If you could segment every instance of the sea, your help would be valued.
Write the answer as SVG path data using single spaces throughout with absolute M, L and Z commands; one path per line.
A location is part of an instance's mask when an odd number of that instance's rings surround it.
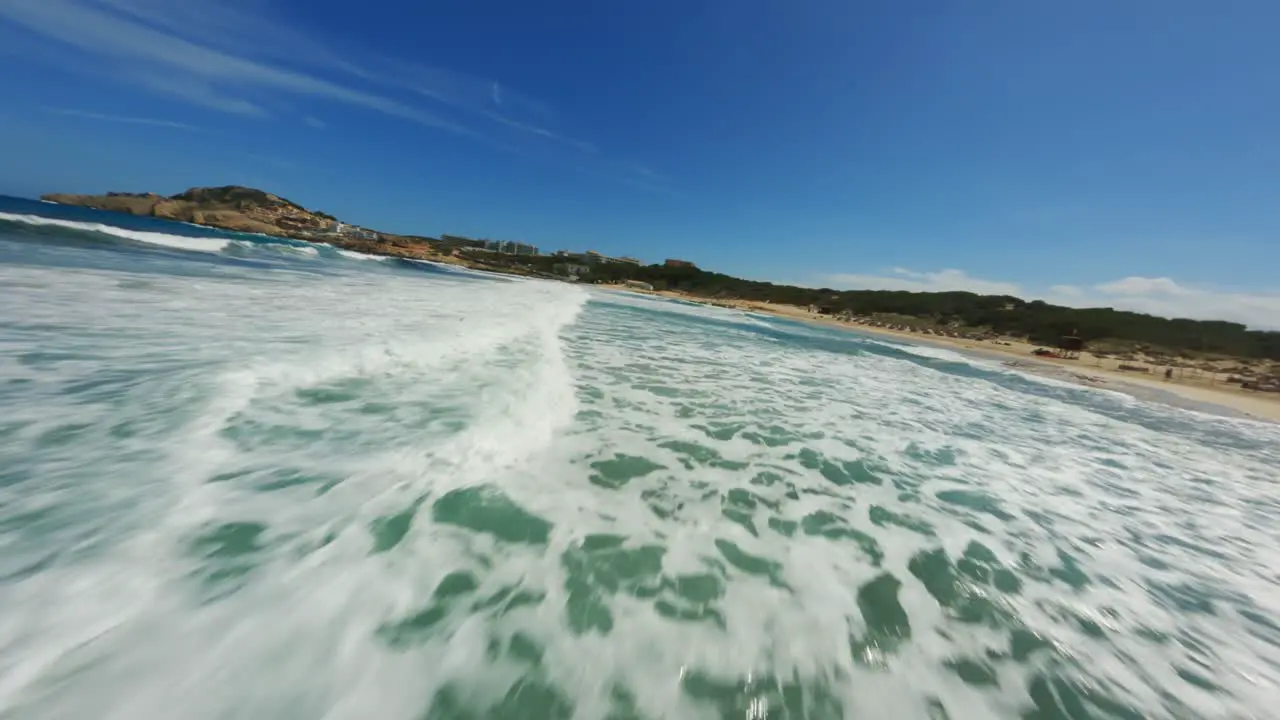
M 187 719 L 895 719 L 1280 718 L 1280 426 L 1178 408 L 1025 374 L 990 360 L 757 314 L 563 283 L 498 276 L 423 262 L 369 256 L 319 245 L 7 198 L 0 200 L 0 718 Z

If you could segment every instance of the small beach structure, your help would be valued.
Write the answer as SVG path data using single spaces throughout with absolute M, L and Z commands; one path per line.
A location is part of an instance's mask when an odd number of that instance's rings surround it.
M 1078 359 L 1081 351 L 1084 349 L 1084 343 L 1082 339 L 1075 335 L 1069 335 L 1060 337 L 1058 345 L 1058 353 L 1060 358 L 1067 359 Z

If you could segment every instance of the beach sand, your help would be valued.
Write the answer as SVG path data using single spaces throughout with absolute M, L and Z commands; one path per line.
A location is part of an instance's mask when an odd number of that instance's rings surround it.
M 1213 373 L 1176 368 L 1172 379 L 1164 379 L 1165 367 L 1151 362 L 1125 362 L 1125 364 L 1150 367 L 1149 373 L 1119 370 L 1122 361 L 1112 358 L 1098 359 L 1086 352 L 1077 360 L 1039 357 L 1031 353 L 1040 346 L 1005 338 L 999 343 L 893 330 L 811 314 L 807 309 L 795 306 L 743 300 L 716 300 L 712 302 L 707 299 L 670 291 L 645 291 L 623 286 L 601 286 L 607 289 L 653 295 L 724 307 L 848 330 L 898 341 L 947 348 L 1008 363 L 1016 363 L 1018 370 L 1088 386 L 1118 391 L 1143 399 L 1216 414 L 1280 422 L 1280 394 L 1242 390 L 1238 385 L 1226 383 L 1227 373 Z

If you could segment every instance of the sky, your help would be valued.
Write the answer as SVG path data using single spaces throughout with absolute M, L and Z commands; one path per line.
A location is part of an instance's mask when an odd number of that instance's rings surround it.
M 1 0 L 0 5 L 0 193 L 151 191 L 172 194 L 193 186 L 240 184 L 258 187 L 343 219 L 389 232 L 468 235 L 530 242 L 545 250 L 592 250 L 657 262 L 673 256 L 737 276 L 819 287 L 991 291 L 1079 306 L 1105 306 L 1280 329 L 1280 47 L 1280 2 L 1159 0 L 853 2 L 849 0 L 649 0 L 642 2 L 471 0 Z

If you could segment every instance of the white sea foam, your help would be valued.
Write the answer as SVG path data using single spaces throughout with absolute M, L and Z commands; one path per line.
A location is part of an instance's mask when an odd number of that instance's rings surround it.
M 0 566 L 0 718 L 422 717 L 441 687 L 482 706 L 529 687 L 553 688 L 583 718 L 605 717 L 621 687 L 645 717 L 717 718 L 725 713 L 683 689 L 694 676 L 743 687 L 739 717 L 765 693 L 750 684 L 792 681 L 840 700 L 846 717 L 927 717 L 935 700 L 954 718 L 1017 717 L 1029 709 L 1031 681 L 1046 674 L 1086 685 L 1151 717 L 1264 717 L 1280 674 L 1280 635 L 1241 613 L 1280 618 L 1278 584 L 1267 550 L 1280 542 L 1273 490 L 1280 438 L 1275 427 L 1184 416 L 1143 403 L 1117 408 L 1078 396 L 1030 396 L 1013 378 L 929 363 L 827 343 L 828 331 L 798 329 L 789 341 L 767 340 L 742 314 L 544 282 L 480 283 L 345 263 L 333 275 L 271 277 L 242 267 L 198 279 L 63 269 L 0 267 L 6 312 L 0 338 L 0 473 L 0 522 Z M 439 517 L 438 500 L 457 490 L 497 494 L 550 524 L 545 542 L 512 542 Z M 969 598 L 987 599 L 1015 621 L 960 622 L 909 569 L 929 552 L 941 552 Z M 477 585 L 412 646 L 389 648 L 382 629 L 431 606 L 441 579 L 465 570 Z M 889 572 L 911 632 L 852 653 L 850 640 L 875 637 L 864 587 Z M 588 535 L 617 536 L 620 550 L 662 549 L 655 569 L 636 559 L 575 570 Z M 587 593 L 609 612 L 609 631 L 572 625 L 569 612 Z M 509 585 L 543 599 L 502 613 L 474 608 Z M 1015 626 L 1044 638 L 1049 647 L 1021 663 L 1008 659 Z M 998 685 L 969 685 L 945 664 L 965 657 L 990 667 Z M 673 591 L 678 578 L 711 578 L 719 593 L 698 603 Z M 412 520 L 395 546 L 375 553 L 377 529 L 405 512 Z M 823 513 L 872 540 L 883 558 L 875 563 L 853 533 L 819 533 Z M 609 466 L 641 457 L 652 471 L 610 483 Z M 1021 585 L 1013 594 L 972 578 L 1007 568 Z M 541 649 L 536 668 L 504 651 L 518 638 Z M 962 560 L 975 542 L 992 554 L 994 566 Z M 920 525 L 877 523 L 874 507 Z M 1183 678 L 1190 669 L 1222 690 L 1216 693 Z
M 217 238 L 199 238 L 132 230 L 106 224 L 71 221 L 32 215 L 4 213 L 0 211 L 0 220 L 38 226 L 55 226 L 75 230 L 101 233 L 136 242 L 182 250 L 209 253 L 216 253 L 226 248 L 231 241 Z
M 211 378 L 190 377 L 186 394 L 203 386 L 206 406 L 173 439 L 159 465 L 135 475 L 136 489 L 145 487 L 153 522 L 100 561 L 41 575 L 0 594 L 8 609 L 0 623 L 0 646 L 11 665 L 0 664 L 0 708 L 12 708 L 21 696 L 32 714 L 152 715 L 181 702 L 163 667 L 184 661 L 166 639 L 186 638 L 205 649 L 182 673 L 187 690 L 210 703 L 206 711 L 218 715 L 220 704 L 227 673 L 243 667 L 247 687 L 283 641 L 304 654 L 335 657 L 329 674 L 280 667 L 282 699 L 305 685 L 340 707 L 361 695 L 351 686 L 332 694 L 322 688 L 379 668 L 382 681 L 410 672 L 380 652 L 371 633 L 349 648 L 313 644 L 322 624 L 343 623 L 357 603 L 369 602 L 363 618 L 372 622 L 400 592 L 415 593 L 416 572 L 399 577 L 380 565 L 355 561 L 365 553 L 365 523 L 420 491 L 479 483 L 544 447 L 574 416 L 574 391 L 559 349 L 559 331 L 576 317 L 586 294 L 559 284 L 506 285 L 477 299 L 473 290 L 437 283 L 426 294 L 420 277 L 380 279 L 376 294 L 368 278 L 326 288 L 298 280 L 293 293 L 270 297 L 279 290 L 241 282 L 200 283 L 171 294 L 160 291 L 167 282 L 152 280 L 145 297 L 109 273 L 11 269 L 4 278 L 39 286 L 52 282 L 75 287 L 79 299 L 49 304 L 29 295 L 32 307 L 11 307 L 33 322 L 68 320 L 72 305 L 84 303 L 83 326 L 122 333 L 118 353 L 181 331 L 190 344 L 185 362 L 220 367 Z M 335 557 L 281 569 L 283 576 L 245 594 L 243 602 L 298 602 L 297 622 L 235 620 L 231 604 L 192 614 L 165 577 L 184 572 L 174 553 L 207 523 L 235 517 L 269 519 L 274 533 L 315 537 L 318 526 L 338 529 Z M 296 393 L 331 383 L 389 381 L 383 402 L 447 404 L 462 401 L 459 418 L 473 417 L 472 429 L 456 435 L 440 429 L 391 434 L 384 444 L 334 456 L 310 444 L 294 449 L 255 449 L 225 440 L 221 431 L 241 418 L 270 422 L 285 412 L 304 425 L 334 421 L 321 409 L 292 408 Z M 324 502 L 309 504 L 207 484 L 211 475 L 286 458 L 316 472 L 337 470 L 348 477 Z M 94 676 L 74 695 L 53 697 L 61 672 L 99 653 L 109 652 L 114 667 Z M 110 691 L 97 682 L 123 682 L 134 690 L 108 711 L 92 707 Z M 59 415 L 29 404 L 36 435 L 59 428 Z M 43 376 L 51 388 L 74 381 L 90 368 L 64 365 L 61 373 Z M 241 312 L 256 316 L 251 344 L 235 330 Z M 192 325 L 190 310 L 205 305 L 225 308 Z M 364 430 L 378 435 L 394 429 L 373 415 Z M 367 697 L 384 709 L 397 707 L 398 698 Z M 396 312 L 386 313 L 383 291 L 398 299 Z M 364 622 L 323 642 L 350 643 L 342 639 Z M 151 419 L 127 414 L 104 424 Z M 268 697 L 258 707 L 283 711 Z M 411 692 L 418 709 L 430 698 Z M 507 371 L 487 365 L 493 361 L 510 363 Z M 93 652 L 80 649 L 96 637 Z M 156 386 L 156 399 L 171 392 Z M 434 480 L 427 471 L 449 473 Z M 75 452 L 94 452 L 82 443 Z
M 311 245 L 289 245 L 276 243 L 275 246 L 284 249 L 288 248 L 286 251 L 309 257 L 317 257 L 319 254 L 319 249 Z
M 655 296 L 623 290 L 593 290 L 593 295 L 602 302 L 663 312 L 675 315 L 709 319 L 746 325 L 759 325 L 759 321 L 737 310 L 698 303 L 677 301 Z
M 1068 380 L 1048 376 L 1042 367 L 1024 367 L 1008 364 L 995 358 L 963 353 L 948 349 L 930 345 L 917 345 L 905 343 L 889 342 L 877 339 L 871 342 L 920 357 L 964 364 L 990 371 L 1012 374 L 1029 381 L 1039 384 L 1062 389 L 1080 390 L 1081 389 L 1108 394 L 1118 401 L 1127 402 L 1131 400 L 1131 395 L 1109 388 L 1086 385 Z M 1077 371 L 1071 368 L 1049 366 L 1056 372 L 1063 374 L 1074 372 L 1079 375 L 1088 376 L 1088 367 L 1084 366 Z
M 441 269 L 446 269 L 453 267 L 446 263 L 435 262 L 413 258 L 406 258 L 407 261 L 411 263 L 423 265 Z
M 466 275 L 510 282 L 527 282 L 529 278 L 503 273 L 499 273 L 466 267 L 449 263 L 444 263 L 418 259 L 406 259 L 411 263 L 425 265 L 459 275 Z
M 344 257 L 355 260 L 385 260 L 389 258 L 388 257 L 372 255 L 344 249 L 338 249 L 337 252 Z
M 894 343 L 876 340 L 877 343 L 915 356 L 951 362 L 970 364 L 996 365 L 992 362 L 984 362 L 951 350 L 928 345 L 917 345 L 902 343 Z

